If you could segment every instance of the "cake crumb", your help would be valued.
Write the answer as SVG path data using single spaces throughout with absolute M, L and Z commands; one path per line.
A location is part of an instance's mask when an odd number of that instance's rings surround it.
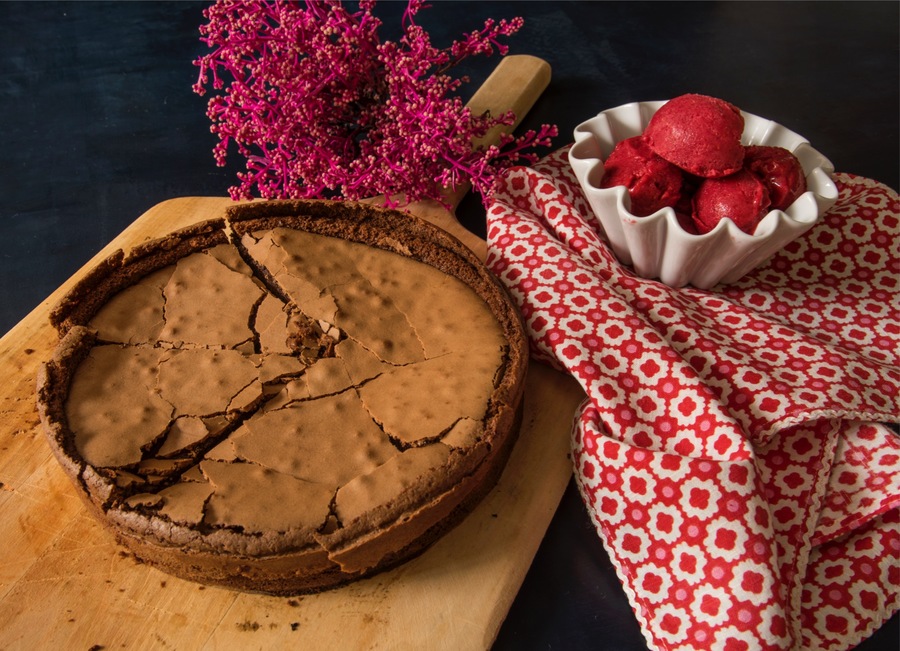
M 250 631 L 255 631 L 260 629 L 260 624 L 256 622 L 251 622 L 250 620 L 246 620 L 243 622 L 235 624 L 238 629 L 245 632 Z
M 292 622 L 290 625 L 291 631 L 297 631 L 300 625 L 299 622 Z

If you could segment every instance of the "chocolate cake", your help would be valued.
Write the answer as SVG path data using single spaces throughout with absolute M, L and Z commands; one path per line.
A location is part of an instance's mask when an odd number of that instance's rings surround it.
M 141 560 L 185 579 L 272 594 L 296 594 L 332 588 L 388 568 L 415 556 L 461 520 L 496 483 L 517 434 L 528 350 L 518 313 L 506 293 L 471 252 L 447 233 L 407 214 L 362 204 L 308 201 L 250 203 L 231 207 L 221 219 L 204 222 L 108 258 L 79 282 L 51 313 L 61 341 L 38 378 L 38 407 L 52 450 L 91 510 Z

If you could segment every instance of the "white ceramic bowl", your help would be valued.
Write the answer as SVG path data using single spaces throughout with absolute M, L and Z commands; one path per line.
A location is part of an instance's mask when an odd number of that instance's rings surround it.
M 660 280 L 673 287 L 689 285 L 706 290 L 720 282 L 735 282 L 811 227 L 836 201 L 839 192 L 831 177 L 835 169 L 830 161 L 810 146 L 806 139 L 774 122 L 743 112 L 745 124 L 742 144 L 779 146 L 794 152 L 806 173 L 807 191 L 784 211 L 770 211 L 759 224 L 753 234 L 744 233 L 729 219 L 722 220 L 712 231 L 699 235 L 689 233 L 680 226 L 673 209 L 668 207 L 646 216 L 636 216 L 630 213 L 630 199 L 624 186 L 602 189 L 599 185 L 604 173 L 604 161 L 619 141 L 642 134 L 651 117 L 666 101 L 628 103 L 602 112 L 575 128 L 575 142 L 568 154 L 570 164 L 617 258 L 642 277 Z

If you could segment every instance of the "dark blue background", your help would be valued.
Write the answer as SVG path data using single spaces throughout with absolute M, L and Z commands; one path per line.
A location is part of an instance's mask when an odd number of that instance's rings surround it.
M 0 333 L 6 332 L 138 216 L 164 199 L 189 195 L 224 195 L 241 161 L 223 170 L 214 166 L 204 100 L 190 91 L 197 71 L 191 62 L 205 50 L 198 39 L 202 2 L 0 2 L 0 234 Z M 439 45 L 481 26 L 486 17 L 525 16 L 525 28 L 510 41 L 511 51 L 545 58 L 553 68 L 553 83 L 526 119 L 525 127 L 551 121 L 560 127 L 557 147 L 569 143 L 574 126 L 600 111 L 630 101 L 663 99 L 692 91 L 718 96 L 803 134 L 842 171 L 863 175 L 898 188 L 898 130 L 900 73 L 898 69 L 898 2 L 717 2 L 713 3 L 517 2 L 437 2 L 418 17 Z M 641 649 L 645 646 L 618 580 L 571 485 L 496 643 L 495 649 Z M 484 214 L 478 198 L 469 196 L 460 207 L 461 220 L 482 235 Z M 860 648 L 898 649 L 898 617 Z M 386 37 L 395 34 L 403 3 L 379 4 Z M 484 60 L 465 66 L 472 77 L 471 93 L 497 61 Z

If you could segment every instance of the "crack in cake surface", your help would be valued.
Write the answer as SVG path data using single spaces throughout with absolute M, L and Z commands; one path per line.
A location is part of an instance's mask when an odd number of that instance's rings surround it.
M 377 269 L 379 253 L 358 245 L 357 257 L 346 254 L 347 243 L 287 229 L 276 229 L 259 236 L 244 235 L 240 249 L 224 243 L 181 259 L 173 266 L 148 275 L 98 313 L 91 322 L 102 341 L 123 340 L 114 350 L 143 359 L 136 376 L 157 375 L 141 384 L 144 395 L 128 401 L 145 406 L 136 418 L 146 432 L 123 450 L 122 435 L 135 431 L 131 420 L 118 429 L 107 422 L 93 424 L 70 413 L 81 454 L 96 467 L 133 468 L 141 482 L 132 482 L 120 499 L 131 507 L 154 509 L 166 517 L 212 512 L 195 521 L 214 525 L 248 525 L 228 518 L 244 518 L 245 512 L 224 505 L 236 489 L 220 493 L 205 471 L 207 485 L 182 481 L 186 460 L 172 459 L 188 450 L 189 465 L 235 464 L 235 472 L 248 472 L 284 488 L 292 479 L 320 485 L 326 489 L 314 494 L 330 503 L 349 484 L 344 494 L 363 500 L 359 486 L 375 487 L 378 467 L 385 476 L 413 466 L 419 474 L 428 470 L 399 461 L 410 448 L 436 445 L 460 421 L 476 424 L 485 416 L 476 391 L 447 362 L 446 337 L 453 338 L 452 327 L 441 327 L 411 299 L 403 305 L 403 293 L 421 294 L 419 274 Z M 118 324 L 129 301 L 150 303 L 144 310 L 163 316 L 156 341 L 147 333 L 137 341 Z M 270 360 L 300 359 L 303 364 L 265 378 L 262 371 Z M 415 314 L 436 335 L 422 338 L 406 312 Z M 421 405 L 410 399 L 421 386 L 433 387 L 435 393 Z M 110 450 L 97 453 L 102 444 L 84 431 L 110 433 Z M 212 432 L 202 419 L 223 416 L 228 424 Z M 314 249 L 319 254 L 324 245 L 328 254 L 313 264 L 301 252 Z M 335 326 L 342 338 L 337 342 L 323 332 L 321 322 Z M 446 277 L 435 271 L 431 286 L 447 292 Z M 465 436 L 447 439 L 470 445 L 476 438 L 474 424 Z M 80 370 L 73 385 L 76 396 L 87 377 Z M 181 498 L 194 500 L 183 512 L 172 504 Z M 481 355 L 487 366 L 498 364 L 499 355 Z M 356 512 L 343 498 L 334 504 L 343 504 L 344 515 Z M 444 405 L 453 405 L 452 415 L 440 416 Z M 202 376 L 204 390 L 190 390 Z M 149 473 L 155 459 L 168 460 Z M 159 486 L 156 500 L 145 491 Z M 273 438 L 272 430 L 292 433 Z M 438 319 L 452 319 L 438 310 Z M 125 376 L 135 375 L 125 366 Z
M 230 242 L 210 233 L 207 244 L 129 282 L 113 279 L 121 291 L 107 294 L 87 325 L 97 332 L 86 358 L 72 372 L 66 418 L 83 464 L 78 481 L 133 544 L 146 545 L 134 536 L 151 535 L 167 545 L 200 544 L 203 549 L 281 549 L 284 540 L 339 563 L 346 581 L 377 561 L 371 533 L 351 542 L 371 527 L 388 527 L 400 547 L 414 549 L 413 513 L 429 513 L 421 525 L 436 532 L 440 516 L 473 490 L 468 487 L 444 507 L 430 501 L 400 517 L 399 513 L 416 505 L 418 491 L 450 491 L 445 473 L 450 466 L 467 483 L 487 471 L 479 465 L 492 446 L 481 441 L 487 423 L 499 417 L 491 403 L 497 368 L 505 368 L 508 346 L 504 331 L 478 294 L 446 272 L 378 248 L 291 227 L 236 229 L 229 223 Z M 102 409 L 122 397 L 136 409 L 125 415 Z M 126 360 L 114 374 L 99 372 L 106 357 Z M 142 325 L 128 328 L 129 315 Z M 141 254 L 155 255 L 150 245 Z

